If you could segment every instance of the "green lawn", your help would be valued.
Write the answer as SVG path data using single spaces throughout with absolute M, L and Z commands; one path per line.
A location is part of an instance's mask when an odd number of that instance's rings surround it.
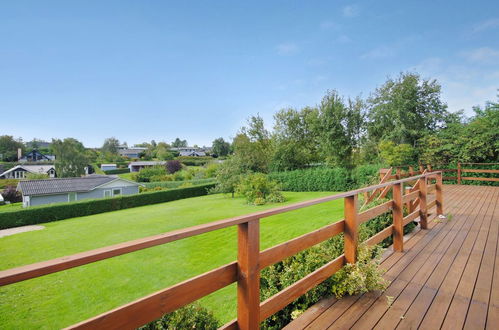
M 14 211 L 22 209 L 22 203 L 12 203 L 14 204 L 10 204 L 0 205 L 0 212 L 10 211 Z
M 132 176 L 133 173 L 131 172 L 127 173 L 124 173 L 118 174 L 118 176 L 124 179 L 128 180 L 133 181 Z
M 232 227 L 110 259 L 0 288 L 0 328 L 10 329 L 61 328 L 104 312 L 236 259 L 237 251 L 236 227 Z M 218 194 L 153 205 L 43 224 L 47 229 L 0 238 L 0 270 L 46 260 L 134 239 L 274 207 L 279 205 L 247 206 L 242 199 L 232 199 Z M 339 200 L 262 219 L 261 224 L 261 250 L 343 218 L 343 201 Z M 200 300 L 202 304 L 208 307 L 223 321 L 231 320 L 236 314 L 236 286 L 232 285 Z M 332 194 L 323 192 L 289 193 L 285 193 L 287 204 Z

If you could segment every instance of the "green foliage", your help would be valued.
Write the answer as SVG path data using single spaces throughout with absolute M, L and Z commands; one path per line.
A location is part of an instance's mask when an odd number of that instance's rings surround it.
M 285 201 L 284 196 L 279 191 L 279 186 L 277 182 L 269 179 L 267 175 L 260 173 L 254 173 L 243 176 L 236 187 L 236 192 L 244 196 L 249 204 L 262 205 L 268 202 L 278 203 Z
M 0 135 L 0 160 L 5 161 L 17 161 L 18 159 L 18 148 L 21 148 L 24 152 L 24 144 L 20 141 L 16 141 L 13 137 L 13 136 L 6 135 L 2 135 L 1 137 Z
M 198 196 L 206 195 L 209 189 L 213 188 L 214 184 L 208 184 L 191 187 L 175 189 L 165 191 L 149 192 L 133 195 L 124 195 L 117 197 L 92 200 L 86 200 L 70 203 L 66 203 L 38 206 L 27 208 L 22 210 L 5 212 L 0 213 L 0 229 L 4 229 L 26 225 L 48 222 L 89 215 L 141 206 L 160 203 Z
M 58 177 L 64 178 L 65 177 L 78 177 L 85 174 L 84 168 L 88 165 L 88 161 L 83 144 L 74 138 L 67 138 L 63 140 L 55 139 L 52 140 L 52 147 L 56 158 L 55 163 L 55 167 Z
M 334 275 L 333 278 L 332 293 L 339 299 L 346 295 L 355 295 L 378 290 L 385 290 L 389 283 L 389 282 L 382 278 L 384 271 L 379 268 L 382 250 L 377 246 L 368 246 L 365 244 L 360 244 L 357 253 L 357 262 L 354 264 L 347 264 Z
M 331 168 L 322 167 L 316 168 L 290 171 L 284 172 L 274 172 L 269 174 L 270 179 L 278 181 L 281 185 L 283 190 L 288 191 L 346 191 L 350 186 L 349 172 L 345 169 L 341 168 Z
M 8 186 L 12 186 L 17 187 L 19 180 L 15 179 L 0 179 L 0 189 L 3 189 L 7 187 Z
M 414 156 L 414 149 L 408 144 L 396 144 L 393 142 L 388 140 L 384 140 L 379 143 L 378 147 L 382 161 L 391 166 L 403 165 L 412 163 Z
M 219 138 L 214 140 L 212 144 L 212 153 L 218 156 L 226 156 L 230 153 L 230 149 L 231 147 L 230 143 L 225 141 L 222 137 Z
M 402 73 L 395 79 L 390 78 L 368 98 L 369 111 L 368 116 L 369 121 L 368 126 L 369 138 L 374 141 L 389 140 L 397 144 L 407 144 L 414 146 L 417 140 L 441 126 L 447 113 L 447 106 L 440 100 L 441 86 L 434 80 L 424 80 L 418 74 L 408 73 Z
M 241 159 L 237 157 L 231 157 L 222 163 L 217 170 L 216 178 L 218 183 L 211 193 L 231 193 L 233 198 L 237 185 L 240 181 L 242 175 L 246 173 L 244 167 L 241 163 Z
M 217 181 L 213 178 L 209 178 L 205 179 L 197 179 L 185 181 L 175 181 L 153 182 L 149 182 L 143 183 L 146 188 L 151 188 L 160 187 L 166 189 L 171 189 L 180 187 L 181 185 L 185 183 L 189 183 L 193 185 L 197 185 L 212 184 L 216 182 Z
M 165 181 L 164 178 L 168 174 L 165 167 L 163 166 L 157 165 L 159 166 L 151 166 L 142 168 L 136 175 L 135 180 L 138 182 L 146 182 Z
M 205 330 L 216 330 L 221 324 L 215 317 L 212 312 L 209 311 L 205 308 L 197 304 L 191 304 L 165 315 L 160 319 L 152 322 L 138 329 L 141 330 L 190 330 L 194 329 Z
M 119 169 L 109 170 L 104 171 L 105 174 L 110 175 L 117 174 L 130 173 L 130 169 L 128 168 L 117 168 Z
M 119 140 L 114 137 L 113 137 L 105 139 L 105 140 L 102 147 L 101 146 L 101 151 L 104 153 L 114 154 L 114 155 L 118 154 L 118 148 L 120 145 L 120 144 Z
M 183 147 L 187 147 L 188 144 L 186 140 L 181 140 L 177 137 L 171 144 L 172 147 L 177 147 L 175 148 Z
M 48 174 L 42 173 L 28 173 L 26 177 L 26 179 L 30 180 L 34 180 L 47 179 L 49 178 Z

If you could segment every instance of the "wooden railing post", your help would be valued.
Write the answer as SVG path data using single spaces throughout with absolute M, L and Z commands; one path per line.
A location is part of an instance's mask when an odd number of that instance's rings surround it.
M 460 184 L 461 184 L 461 164 L 462 163 L 458 162 L 457 167 L 457 183 Z
M 244 223 L 238 225 L 238 274 L 237 297 L 237 323 L 239 329 L 250 330 L 259 329 L 260 305 L 260 282 L 259 259 L 259 220 L 255 220 Z
M 357 194 L 353 195 L 354 196 L 345 197 L 344 208 L 345 225 L 344 236 L 344 251 L 346 262 L 352 264 L 356 262 L 358 242 L 358 218 L 357 207 L 358 201 Z
M 443 213 L 443 180 L 442 175 L 443 177 L 443 172 L 441 172 L 437 175 L 436 182 L 436 203 L 437 215 L 442 215 Z
M 420 213 L 420 223 L 421 229 L 427 229 L 428 226 L 427 221 L 427 177 L 422 177 L 420 180 L 419 185 Z
M 403 252 L 403 199 L 402 201 L 403 195 L 403 183 L 393 184 L 393 206 L 392 210 L 393 220 L 393 242 L 394 250 L 399 252 Z

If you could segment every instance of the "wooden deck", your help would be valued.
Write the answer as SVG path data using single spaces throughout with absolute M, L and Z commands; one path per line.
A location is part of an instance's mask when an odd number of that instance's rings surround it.
M 288 329 L 396 329 L 485 329 L 499 329 L 499 258 L 498 247 L 499 213 L 499 187 L 448 185 L 444 187 L 445 213 L 453 216 L 446 220 L 441 221 L 434 219 L 430 222 L 428 230 L 420 230 L 407 239 L 404 245 L 404 253 L 396 252 L 387 253 L 381 265 L 386 270 L 385 277 L 392 282 L 385 292 L 374 292 L 358 296 L 351 296 L 338 300 L 334 298 L 324 299 L 312 307 L 285 328 Z M 387 295 L 393 301 L 389 306 Z

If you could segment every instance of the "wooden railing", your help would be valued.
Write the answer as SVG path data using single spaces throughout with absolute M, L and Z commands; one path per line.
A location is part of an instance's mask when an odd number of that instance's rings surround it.
M 443 214 L 442 172 L 432 172 L 408 178 L 383 183 L 347 192 L 246 215 L 187 228 L 64 257 L 7 270 L 0 272 L 0 286 L 7 285 L 76 267 L 102 260 L 232 226 L 238 226 L 238 257 L 235 261 L 82 322 L 69 327 L 69 329 L 134 329 L 231 284 L 237 281 L 237 319 L 225 324 L 224 329 L 258 329 L 261 322 L 337 272 L 345 263 L 355 263 L 359 238 L 359 225 L 390 210 L 393 216 L 393 224 L 368 239 L 366 243 L 372 245 L 377 244 L 393 234 L 393 246 L 395 251 L 404 251 L 403 226 L 419 217 L 422 230 L 427 228 L 429 209 L 436 206 L 435 214 Z M 260 252 L 260 219 L 270 216 L 338 199 L 344 199 L 344 219 Z M 260 273 L 262 269 L 335 236 L 344 232 L 344 253 L 278 293 L 260 303 Z M 391 190 L 393 199 L 359 214 L 358 195 L 378 189 Z M 428 204 L 427 195 L 435 190 L 435 200 Z M 417 181 L 404 195 L 404 184 Z M 404 203 L 410 212 L 405 218 L 403 214 Z
M 481 177 L 465 176 L 465 173 L 478 173 L 499 174 L 499 169 L 479 169 L 463 168 L 469 165 L 489 166 L 494 165 L 499 165 L 499 163 L 464 163 L 458 162 L 455 168 L 435 168 L 435 166 L 429 165 L 424 166 L 420 165 L 416 167 L 409 165 L 403 165 L 388 169 L 382 169 L 380 172 L 380 176 L 384 176 L 385 174 L 390 173 L 387 177 L 388 180 L 393 179 L 399 179 L 423 173 L 425 170 L 429 172 L 438 171 L 443 173 L 443 180 L 453 180 L 457 181 L 457 184 L 462 184 L 462 181 L 480 181 L 499 182 L 499 177 Z M 445 174 L 449 173 L 449 175 Z

